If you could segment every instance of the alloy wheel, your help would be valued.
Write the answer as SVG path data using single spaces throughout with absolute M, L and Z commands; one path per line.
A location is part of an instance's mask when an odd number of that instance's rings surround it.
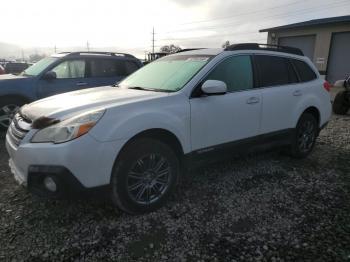
M 12 119 L 19 109 L 19 106 L 14 104 L 9 104 L 0 108 L 0 127 L 4 128 L 8 128 L 12 120 Z
M 164 157 L 158 154 L 152 153 L 138 159 L 132 166 L 127 176 L 127 189 L 128 193 L 132 200 L 139 204 L 144 205 L 148 205 L 153 203 L 160 199 L 164 194 L 170 186 L 171 176 L 172 175 L 169 161 Z
M 298 135 L 298 146 L 300 151 L 303 152 L 307 152 L 311 150 L 316 139 L 316 132 L 314 124 L 312 121 L 306 121 L 304 122 L 303 122 L 299 130 Z

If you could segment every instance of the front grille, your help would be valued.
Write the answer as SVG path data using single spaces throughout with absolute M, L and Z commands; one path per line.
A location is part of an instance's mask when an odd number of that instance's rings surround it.
M 8 134 L 12 142 L 17 146 L 19 146 L 19 145 L 25 136 L 31 128 L 31 122 L 30 122 L 22 117 L 21 118 L 20 114 L 16 114 L 13 119 L 11 124 L 8 130 Z

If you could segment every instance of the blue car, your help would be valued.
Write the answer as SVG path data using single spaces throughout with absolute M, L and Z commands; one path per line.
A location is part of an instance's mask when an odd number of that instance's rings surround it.
M 17 76 L 9 74 L 4 75 L 0 75 L 0 129 L 7 129 L 11 122 L 12 118 L 21 105 L 43 98 L 61 93 L 94 87 L 112 85 L 121 80 L 135 71 L 142 67 L 142 63 L 136 58 L 130 54 L 101 52 L 73 52 L 69 53 L 59 53 L 43 59 L 27 69 Z

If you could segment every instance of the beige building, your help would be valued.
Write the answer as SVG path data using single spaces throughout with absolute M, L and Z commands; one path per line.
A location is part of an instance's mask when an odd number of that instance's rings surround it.
M 300 48 L 313 62 L 319 71 L 328 81 L 333 82 L 339 79 L 343 79 L 348 75 L 350 75 L 350 15 L 348 16 L 335 17 L 329 18 L 312 20 L 298 23 L 260 30 L 260 32 L 268 32 L 268 36 L 267 43 L 269 44 L 290 46 Z

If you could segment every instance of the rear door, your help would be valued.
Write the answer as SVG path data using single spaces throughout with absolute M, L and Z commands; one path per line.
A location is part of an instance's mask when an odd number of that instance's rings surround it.
M 262 91 L 262 98 L 263 102 L 261 124 L 261 134 L 266 134 L 279 131 L 286 131 L 290 128 L 293 128 L 294 122 L 293 115 L 292 113 L 303 95 L 303 91 L 302 86 L 299 85 L 298 77 L 292 64 L 288 58 L 269 55 L 258 55 L 258 54 L 253 57 L 258 69 L 259 81 L 259 86 Z
M 57 78 L 49 80 L 41 79 L 38 82 L 38 94 L 39 98 L 43 98 L 57 94 L 83 89 L 88 87 L 88 84 L 86 76 L 86 60 L 81 58 L 77 59 L 65 60 L 55 66 L 49 70 L 56 73 Z
M 139 67 L 134 61 L 126 59 L 104 58 L 90 58 L 89 60 L 88 81 L 89 87 L 93 87 L 102 86 L 112 85 L 120 81 L 138 69 Z

